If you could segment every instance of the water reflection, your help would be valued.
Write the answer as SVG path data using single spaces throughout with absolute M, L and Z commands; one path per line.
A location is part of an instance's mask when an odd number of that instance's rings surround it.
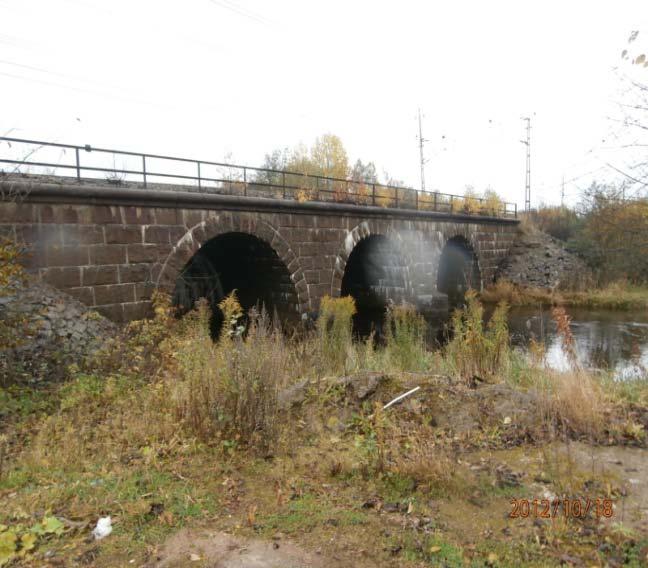
M 586 368 L 613 369 L 617 378 L 631 378 L 648 374 L 648 314 L 644 313 L 575 309 L 567 309 L 572 319 L 571 327 L 574 338 L 577 356 L 580 364 Z M 551 317 L 550 310 L 537 308 L 516 308 L 511 310 L 509 321 L 512 344 L 525 347 L 532 338 L 544 342 L 546 349 L 546 362 L 550 367 L 566 371 L 570 366 L 569 359 L 561 340 L 556 333 L 556 327 Z

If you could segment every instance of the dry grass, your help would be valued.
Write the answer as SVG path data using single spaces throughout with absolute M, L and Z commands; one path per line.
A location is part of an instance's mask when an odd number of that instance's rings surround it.
M 218 343 L 212 342 L 209 331 L 209 308 L 205 302 L 200 302 L 197 308 L 186 320 L 174 355 L 178 365 L 179 377 L 170 383 L 173 407 L 177 420 L 202 440 L 230 444 L 239 444 L 266 452 L 277 442 L 281 427 L 278 412 L 278 392 L 288 384 L 290 370 L 286 363 L 289 358 L 287 345 L 280 331 L 272 326 L 267 314 L 252 311 L 245 335 L 238 321 L 243 313 L 233 293 L 220 303 L 220 307 L 224 314 L 224 328 Z
M 571 319 L 563 307 L 555 307 L 552 311 L 552 317 L 556 325 L 557 332 L 562 341 L 563 350 L 567 353 L 571 368 L 570 372 L 550 372 L 549 392 L 546 401 L 552 416 L 558 419 L 563 427 L 569 431 L 588 435 L 591 439 L 597 439 L 602 432 L 604 411 L 602 393 L 600 387 L 591 376 L 582 369 L 579 362 L 570 325 Z
M 43 420 L 29 445 L 24 449 L 21 459 L 35 469 L 78 470 L 101 462 L 106 467 L 122 462 L 130 456 L 143 456 L 142 452 L 150 451 L 154 454 L 162 448 L 168 448 L 178 443 L 177 425 L 169 413 L 163 411 L 168 393 L 162 388 L 149 388 L 141 382 L 131 377 L 112 376 L 104 378 L 91 375 L 79 374 L 61 389 L 58 409 Z
M 512 306 L 543 305 L 549 306 L 558 305 L 599 309 L 615 309 L 619 310 L 642 309 L 648 309 L 648 290 L 644 287 L 632 285 L 625 281 L 618 281 L 601 288 L 595 288 L 585 291 L 553 290 L 521 286 L 501 279 L 487 288 L 481 293 L 480 298 L 487 303 L 497 303 L 503 301 Z
M 598 440 L 603 432 L 605 413 L 605 407 L 603 393 L 596 381 L 588 373 L 579 370 L 568 372 L 548 372 L 548 388 L 544 393 L 544 403 L 546 407 L 548 420 L 552 426 L 557 425 L 567 432 L 586 436 L 590 439 Z
M 468 484 L 466 479 L 458 473 L 455 461 L 451 458 L 447 450 L 439 445 L 435 440 L 434 429 L 420 424 L 413 425 L 393 426 L 387 436 L 386 444 L 388 448 L 388 456 L 386 470 L 391 473 L 412 480 L 428 494 L 438 497 L 460 496 L 465 490 Z
M 552 305 L 558 302 L 561 298 L 547 289 L 528 287 L 523 287 L 505 280 L 499 280 L 482 291 L 480 297 L 483 302 L 491 304 L 496 304 L 503 301 L 512 306 L 541 305 Z

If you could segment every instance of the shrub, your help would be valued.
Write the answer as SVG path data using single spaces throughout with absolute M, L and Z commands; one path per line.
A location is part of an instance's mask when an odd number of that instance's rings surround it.
M 541 206 L 537 209 L 521 215 L 532 226 L 556 238 L 566 242 L 576 236 L 582 228 L 582 221 L 575 210 L 560 206 Z

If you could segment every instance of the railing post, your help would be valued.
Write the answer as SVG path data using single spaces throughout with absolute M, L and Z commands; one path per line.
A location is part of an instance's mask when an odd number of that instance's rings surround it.
M 435 192 L 434 195 L 434 211 L 438 211 L 438 192 Z
M 450 213 L 453 213 L 453 200 L 454 196 L 452 195 L 450 195 Z
M 418 210 L 419 208 L 419 191 L 415 189 L 415 209 Z
M 372 205 L 375 206 L 376 204 L 376 184 L 374 183 L 372 183 Z
M 398 189 L 396 186 L 395 191 L 395 207 L 398 208 L 399 206 Z
M 282 172 L 282 179 L 283 195 L 283 199 L 287 198 L 286 197 L 286 183 L 285 172 Z
M 517 217 L 517 202 L 514 204 L 515 208 L 514 213 L 516 219 Z
M 146 165 L 146 159 L 145 161 L 146 156 L 142 155 L 143 178 L 143 179 L 143 184 L 144 188 L 147 188 Z
M 81 181 L 80 168 L 80 160 L 79 149 L 75 148 L 76 159 L 76 163 L 77 181 L 79 182 Z
M 196 161 L 197 165 L 198 181 L 198 188 L 200 192 L 202 190 L 201 179 L 201 165 L 200 161 Z
M 243 174 L 244 186 L 243 190 L 244 192 L 244 196 L 247 196 L 247 172 L 246 167 L 243 167 Z

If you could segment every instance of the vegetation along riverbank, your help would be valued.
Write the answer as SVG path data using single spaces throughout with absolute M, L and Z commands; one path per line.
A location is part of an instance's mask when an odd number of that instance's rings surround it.
M 624 310 L 648 310 L 648 287 L 644 285 L 634 285 L 624 281 L 616 281 L 602 286 L 576 290 L 564 289 L 555 290 L 544 288 L 519 285 L 505 280 L 500 280 L 486 288 L 480 295 L 483 302 L 496 304 L 501 301 L 505 301 L 512 306 L 519 306 L 542 305 L 546 306 L 561 305 L 569 307 L 579 307 L 597 309 Z
M 220 304 L 226 321 L 218 343 L 209 336 L 209 310 L 204 303 L 181 320 L 175 319 L 166 297 L 157 297 L 155 319 L 132 323 L 93 354 L 67 366 L 65 381 L 38 386 L 17 383 L 1 389 L 0 564 L 86 566 L 156 565 L 179 566 L 263 560 L 262 566 L 452 566 L 643 565 L 648 549 L 646 538 L 648 390 L 645 379 L 621 382 L 577 368 L 561 373 L 543 366 L 543 345 L 535 344 L 528 355 L 510 349 L 504 303 L 484 325 L 481 302 L 470 292 L 465 309 L 454 316 L 455 337 L 441 350 L 426 351 L 424 322 L 410 306 L 397 306 L 389 311 L 385 345 L 377 348 L 372 341 L 352 341 L 353 299 L 326 299 L 314 332 L 293 339 L 278 331 L 265 313 L 252 312 L 246 330 L 240 325 L 242 313 L 234 294 Z M 112 534 L 98 541 L 89 534 L 99 518 L 111 517 Z M 553 314 L 567 345 L 571 344 L 567 315 L 559 309 Z M 415 392 L 386 408 L 391 400 L 418 387 Z M 548 515 L 542 514 L 545 503 L 554 504 Z

